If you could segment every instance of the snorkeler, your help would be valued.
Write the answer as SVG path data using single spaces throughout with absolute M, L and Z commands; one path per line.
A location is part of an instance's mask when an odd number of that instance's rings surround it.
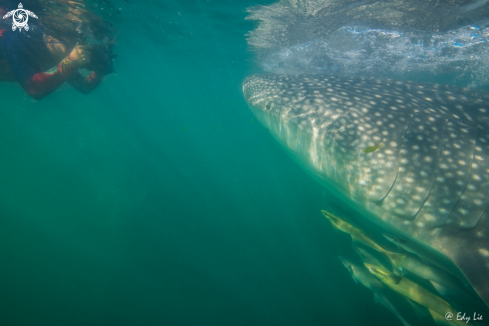
M 6 29 L 0 29 L 0 81 L 18 81 L 27 93 L 33 98 L 39 100 L 53 92 L 62 85 L 65 81 L 82 94 L 87 94 L 94 90 L 100 83 L 105 75 L 112 73 L 112 57 L 109 48 L 99 45 L 81 45 L 78 41 L 66 40 L 61 34 L 58 38 L 47 33 L 39 33 L 36 39 L 25 33 L 14 32 Z M 77 70 L 84 68 L 93 72 L 85 77 Z

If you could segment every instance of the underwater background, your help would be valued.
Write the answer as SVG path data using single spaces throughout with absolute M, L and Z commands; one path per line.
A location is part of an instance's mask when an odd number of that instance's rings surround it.
M 401 325 L 385 307 L 374 303 L 372 292 L 353 282 L 348 272 L 339 262 L 337 254 L 350 245 L 349 238 L 338 235 L 319 212 L 333 197 L 296 165 L 255 119 L 242 97 L 243 78 L 264 68 L 255 64 L 255 55 L 249 48 L 245 35 L 257 26 L 257 21 L 246 20 L 248 7 L 274 3 L 268 0 L 116 1 L 90 3 L 94 11 L 112 23 L 117 30 L 115 74 L 109 75 L 92 94 L 82 95 L 65 85 L 42 101 L 32 100 L 17 83 L 1 84 L 0 138 L 0 325 L 342 325 Z

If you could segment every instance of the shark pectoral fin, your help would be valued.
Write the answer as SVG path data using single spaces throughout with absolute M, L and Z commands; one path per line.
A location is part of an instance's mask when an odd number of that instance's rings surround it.
M 442 316 L 436 312 L 432 310 L 428 309 L 436 324 L 441 325 L 449 325 L 447 326 L 453 325 L 453 323 Z
M 385 252 L 385 253 L 388 257 L 392 263 L 397 269 L 402 270 L 402 265 L 403 265 L 406 258 L 406 255 L 392 252 L 386 251 Z
M 422 306 L 417 303 L 406 297 L 407 302 L 410 304 L 414 311 L 417 317 L 421 320 L 425 318 L 430 315 L 430 314 L 426 308 Z
M 438 292 L 442 295 L 445 295 L 450 293 L 451 292 L 450 289 L 449 289 L 444 286 L 440 284 L 430 280 L 430 282 L 436 290 Z

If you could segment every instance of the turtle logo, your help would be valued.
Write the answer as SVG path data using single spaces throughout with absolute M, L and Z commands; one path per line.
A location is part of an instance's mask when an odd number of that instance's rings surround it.
M 30 16 L 37 19 L 38 18 L 33 12 L 23 9 L 23 7 L 22 3 L 19 3 L 18 8 L 9 12 L 3 16 L 3 20 L 11 16 L 13 16 L 12 30 L 14 31 L 18 28 L 20 33 L 23 27 L 27 32 L 29 29 L 29 27 L 27 23 L 28 21 L 28 17 Z

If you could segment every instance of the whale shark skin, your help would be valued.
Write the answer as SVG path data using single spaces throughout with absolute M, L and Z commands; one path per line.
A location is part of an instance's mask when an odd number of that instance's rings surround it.
M 428 84 L 373 78 L 328 76 L 322 75 L 252 75 L 243 82 L 243 94 L 255 116 L 285 148 L 294 159 L 323 185 L 368 219 L 383 229 L 413 242 L 425 255 L 468 281 L 488 306 L 489 299 L 489 94 L 445 85 Z M 374 151 L 364 154 L 364 148 L 382 145 Z

